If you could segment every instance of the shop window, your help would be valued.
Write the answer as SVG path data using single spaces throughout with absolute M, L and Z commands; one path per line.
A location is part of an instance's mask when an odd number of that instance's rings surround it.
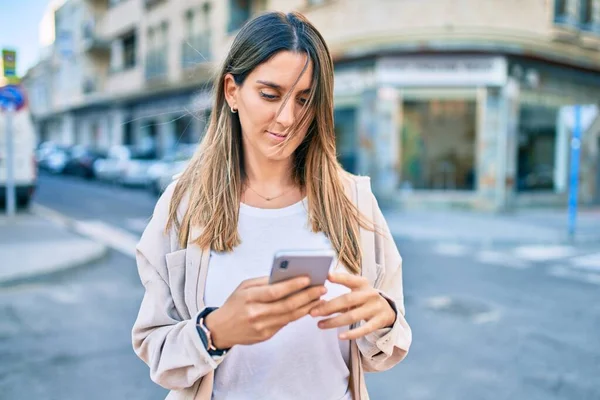
M 593 22 L 593 0 L 581 0 L 579 4 L 579 23 L 583 29 L 591 29 Z
M 555 151 L 556 143 L 557 121 L 558 109 L 525 105 L 521 107 L 519 118 L 518 153 L 517 170 L 517 191 L 548 191 L 554 189 Z
M 197 142 L 197 133 L 193 131 L 193 122 L 192 118 L 195 118 L 191 115 L 185 115 L 175 120 L 175 124 L 176 144 L 189 144 Z
M 569 19 L 568 16 L 568 0 L 554 0 L 554 21 L 557 23 L 567 23 Z
M 356 172 L 357 165 L 357 146 L 356 117 L 356 110 L 353 108 L 345 108 L 343 109 L 336 109 L 334 113 L 335 129 L 336 145 L 338 160 L 344 169 L 349 172 L 354 173 Z
M 452 100 L 448 99 L 440 100 L 432 100 L 405 101 L 403 108 L 403 121 L 401 143 L 401 169 L 400 173 L 403 189 L 454 190 L 473 190 L 475 186 L 475 150 L 476 128 L 476 105 L 475 100 Z

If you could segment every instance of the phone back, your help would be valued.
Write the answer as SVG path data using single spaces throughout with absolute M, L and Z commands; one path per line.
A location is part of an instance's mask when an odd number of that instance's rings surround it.
M 326 280 L 333 261 L 335 257 L 335 252 L 328 250 L 298 250 L 294 251 L 280 251 L 275 254 L 270 277 L 270 283 L 274 283 L 300 276 L 309 276 L 311 280 L 311 285 L 323 285 Z

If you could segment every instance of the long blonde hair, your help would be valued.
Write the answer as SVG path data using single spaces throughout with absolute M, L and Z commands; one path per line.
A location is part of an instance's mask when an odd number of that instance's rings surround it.
M 305 110 L 297 125 L 308 124 L 307 136 L 294 153 L 293 178 L 306 192 L 310 225 L 314 232 L 322 232 L 327 236 L 338 255 L 339 261 L 354 274 L 359 274 L 361 269 L 361 252 L 359 226 L 371 229 L 370 224 L 360 213 L 344 192 L 344 172 L 337 160 L 336 153 L 333 114 L 333 64 L 331 56 L 323 38 L 313 25 L 300 14 L 272 12 L 260 16 L 247 23 L 237 35 L 213 87 L 214 103 L 211 118 L 198 150 L 176 184 L 170 206 L 167 230 L 176 227 L 180 246 L 186 247 L 191 226 L 202 227 L 201 235 L 192 241 L 202 248 L 210 248 L 219 252 L 231 252 L 240 242 L 238 231 L 239 210 L 244 179 L 242 138 L 239 117 L 231 112 L 225 99 L 224 83 L 226 74 L 232 74 L 237 85 L 241 85 L 252 70 L 280 51 L 290 51 L 308 54 L 313 64 L 312 88 Z M 180 222 L 178 218 L 178 208 L 186 196 L 189 204 Z

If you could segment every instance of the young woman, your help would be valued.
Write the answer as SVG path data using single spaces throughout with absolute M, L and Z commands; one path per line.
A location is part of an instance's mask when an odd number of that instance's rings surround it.
M 249 22 L 237 35 L 215 83 L 213 112 L 205 137 L 186 171 L 163 194 L 137 248 L 137 263 L 145 294 L 133 331 L 133 347 L 140 358 L 149 365 L 152 380 L 171 391 L 167 399 L 368 399 L 363 372 L 387 370 L 405 358 L 411 342 L 411 332 L 404 316 L 401 259 L 367 180 L 343 172 L 336 159 L 333 113 L 333 63 L 327 47 L 319 32 L 300 14 L 267 13 Z M 267 280 L 275 252 L 284 249 L 333 249 L 338 257 L 325 286 L 310 287 L 306 276 L 270 285 Z

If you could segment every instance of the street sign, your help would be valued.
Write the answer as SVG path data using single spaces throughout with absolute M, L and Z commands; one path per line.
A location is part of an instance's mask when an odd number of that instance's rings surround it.
M 7 110 L 11 105 L 13 110 L 18 111 L 27 105 L 27 99 L 24 90 L 22 86 L 16 85 L 8 85 L 0 88 L 0 110 Z
M 12 50 L 2 49 L 2 55 L 3 77 L 16 77 L 16 51 Z
M 581 127 L 582 123 L 581 119 L 581 106 L 577 105 L 574 108 L 574 124 L 571 142 L 571 159 L 570 178 L 568 202 L 568 234 L 570 239 L 573 240 L 575 234 L 578 200 L 579 174 L 581 139 Z

